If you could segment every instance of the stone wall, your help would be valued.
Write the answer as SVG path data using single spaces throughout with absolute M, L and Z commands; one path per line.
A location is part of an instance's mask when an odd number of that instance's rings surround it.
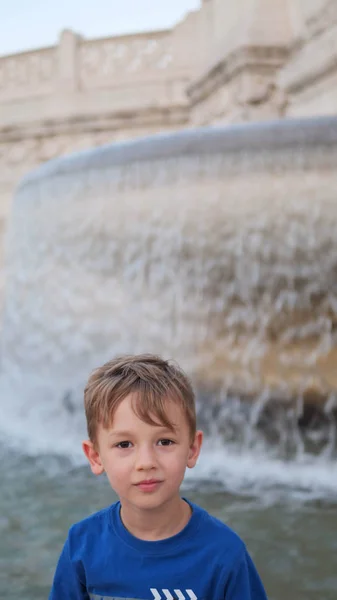
M 188 14 L 184 20 L 171 30 L 93 40 L 86 40 L 71 31 L 63 31 L 57 46 L 0 58 L 0 239 L 5 230 L 12 194 L 22 175 L 40 163 L 64 154 L 126 138 L 184 127 L 294 116 L 333 114 L 337 113 L 337 0 L 238 0 L 234 3 L 221 0 L 203 0 L 200 10 Z
M 304 17 L 302 29 L 299 30 L 294 41 L 290 59 L 278 76 L 278 86 L 285 90 L 287 97 L 287 116 L 305 116 L 332 115 L 337 113 L 337 4 L 335 0 L 311 0 L 302 4 Z

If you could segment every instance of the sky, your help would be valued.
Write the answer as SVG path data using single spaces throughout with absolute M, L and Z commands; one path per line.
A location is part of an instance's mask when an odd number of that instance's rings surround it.
M 67 28 L 71 29 L 87 38 L 103 37 L 112 35 L 172 27 L 179 20 L 190 10 L 194 10 L 200 7 L 201 0 L 0 0 L 0 55 L 3 55 L 55 44 L 61 31 Z

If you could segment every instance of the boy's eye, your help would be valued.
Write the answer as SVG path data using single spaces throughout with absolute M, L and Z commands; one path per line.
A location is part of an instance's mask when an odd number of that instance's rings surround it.
M 123 441 L 119 443 L 115 446 L 118 448 L 125 449 L 130 448 L 132 444 L 130 443 L 132 442 L 127 441 Z
M 175 443 L 172 440 L 168 439 L 162 439 L 160 440 L 159 440 L 158 444 L 162 446 L 169 446 Z

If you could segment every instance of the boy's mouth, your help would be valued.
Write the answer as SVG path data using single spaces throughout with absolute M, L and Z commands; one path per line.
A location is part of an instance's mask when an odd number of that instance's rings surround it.
M 162 482 L 161 480 L 152 479 L 148 480 L 143 480 L 135 485 L 143 491 L 146 491 L 151 492 L 149 491 L 154 491 Z

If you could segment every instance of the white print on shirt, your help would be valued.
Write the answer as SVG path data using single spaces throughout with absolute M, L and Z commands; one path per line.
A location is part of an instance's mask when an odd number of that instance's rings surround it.
M 181 590 L 177 589 L 174 590 L 174 595 L 167 589 L 159 590 L 159 591 L 155 588 L 151 588 L 150 592 L 151 591 L 153 595 L 154 600 L 164 600 L 162 599 L 171 600 L 198 600 L 195 594 L 192 589 L 185 590 L 185 595 Z M 162 592 L 162 596 L 160 592 Z

